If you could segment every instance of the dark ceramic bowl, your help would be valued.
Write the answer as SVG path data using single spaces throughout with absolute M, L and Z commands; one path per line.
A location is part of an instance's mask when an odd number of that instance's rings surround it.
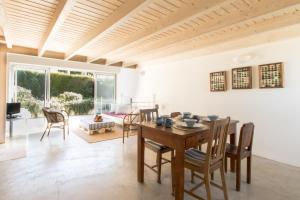
M 216 121 L 219 117 L 220 116 L 214 115 L 209 115 L 207 116 L 210 121 Z

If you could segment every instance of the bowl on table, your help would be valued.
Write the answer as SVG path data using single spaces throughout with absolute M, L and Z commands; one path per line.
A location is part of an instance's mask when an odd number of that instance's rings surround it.
M 220 116 L 214 115 L 208 115 L 207 118 L 211 121 L 216 121 L 219 117 Z
M 186 122 L 187 127 L 194 127 L 194 126 L 197 121 L 196 119 L 184 119 L 185 124 Z
M 194 119 L 198 121 L 195 123 L 199 123 L 199 122 L 201 118 L 199 115 L 194 115 L 193 114 L 192 119 Z
M 187 119 L 191 117 L 192 114 L 189 112 L 183 112 L 183 116 L 182 117 L 183 119 Z
M 161 117 L 158 117 L 156 120 L 156 124 L 157 126 L 161 126 L 164 125 L 165 119 Z
M 173 120 L 171 118 L 167 118 L 165 121 L 165 128 L 171 128 L 173 124 Z

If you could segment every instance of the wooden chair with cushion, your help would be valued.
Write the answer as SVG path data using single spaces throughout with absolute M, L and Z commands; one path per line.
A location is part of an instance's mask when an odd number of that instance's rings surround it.
M 139 115 L 141 114 L 137 113 L 132 113 L 128 114 L 124 117 L 123 122 L 123 142 L 124 144 L 125 133 L 127 133 L 127 139 L 129 136 L 129 132 L 133 130 L 137 130 L 137 128 L 139 124 Z
M 252 123 L 247 123 L 242 126 L 240 134 L 238 146 L 227 144 L 226 151 L 225 166 L 225 170 L 227 173 L 227 158 L 233 158 L 236 162 L 236 190 L 240 192 L 241 172 L 241 161 L 246 158 L 247 158 L 247 183 L 250 184 L 251 182 L 251 169 L 252 151 L 252 147 L 254 131 L 254 124 Z
M 145 163 L 145 167 L 146 166 L 156 173 L 157 173 L 157 182 L 160 183 L 161 183 L 161 166 L 164 164 L 170 163 L 171 161 L 162 157 L 163 154 L 169 152 L 171 152 L 172 155 L 170 156 L 174 157 L 174 151 L 170 148 L 166 146 L 160 144 L 150 140 L 146 140 L 145 143 L 145 147 L 153 151 L 157 154 L 156 159 L 156 164 L 152 166 L 149 165 Z M 155 121 L 158 117 L 158 109 L 157 107 L 153 109 L 141 109 L 140 112 L 140 122 L 144 122 Z
M 225 200 L 228 200 L 227 186 L 226 185 L 224 168 L 225 150 L 226 142 L 230 120 L 229 116 L 228 118 L 221 120 L 214 121 L 210 125 L 210 133 L 207 137 L 207 148 L 205 153 L 198 149 L 194 148 L 190 149 L 185 152 L 185 168 L 189 169 L 193 172 L 192 175 L 192 180 L 194 177 L 201 178 L 202 182 L 193 187 L 191 190 L 185 190 L 186 193 L 198 199 L 204 199 L 194 194 L 195 190 L 204 185 L 205 185 L 208 200 L 212 200 L 211 189 L 211 185 L 223 190 Z M 222 186 L 219 185 L 211 181 L 211 175 L 215 170 L 220 170 L 222 183 Z
M 46 107 L 42 109 L 43 113 L 46 118 L 47 122 L 47 126 L 41 138 L 40 139 L 41 142 L 43 138 L 47 131 L 48 129 L 48 133 L 47 135 L 49 136 L 51 128 L 59 128 L 63 129 L 63 137 L 65 140 L 65 136 L 66 126 L 69 134 L 69 127 L 68 123 L 69 117 L 68 113 L 62 110 L 63 111 L 52 110 L 49 108 Z

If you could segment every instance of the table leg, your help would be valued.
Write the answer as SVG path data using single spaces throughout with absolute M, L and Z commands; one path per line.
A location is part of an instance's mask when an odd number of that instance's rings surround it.
M 176 149 L 175 163 L 174 170 L 175 177 L 174 177 L 175 195 L 175 200 L 183 200 L 184 198 L 184 145 L 182 144 L 183 145 L 179 145 Z
M 140 128 L 138 132 L 138 151 L 137 149 L 138 159 L 137 163 L 138 165 L 138 172 L 137 176 L 138 178 L 138 182 L 143 183 L 144 181 L 144 159 L 145 143 L 144 145 L 145 141 L 145 140 L 142 136 L 142 128 Z
M 234 131 L 234 133 L 232 132 L 230 135 L 230 144 L 235 145 L 236 145 L 236 124 L 235 127 L 231 130 Z M 235 172 L 235 160 L 232 158 L 230 158 L 230 170 L 231 172 Z

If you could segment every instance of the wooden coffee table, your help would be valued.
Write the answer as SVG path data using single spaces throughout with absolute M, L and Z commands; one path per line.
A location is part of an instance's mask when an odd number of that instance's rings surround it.
M 102 122 L 94 122 L 93 119 L 81 119 L 80 122 L 80 128 L 84 129 L 90 135 L 95 134 L 102 133 L 106 131 L 110 131 L 111 132 L 115 126 L 115 122 L 109 119 L 104 118 Z

